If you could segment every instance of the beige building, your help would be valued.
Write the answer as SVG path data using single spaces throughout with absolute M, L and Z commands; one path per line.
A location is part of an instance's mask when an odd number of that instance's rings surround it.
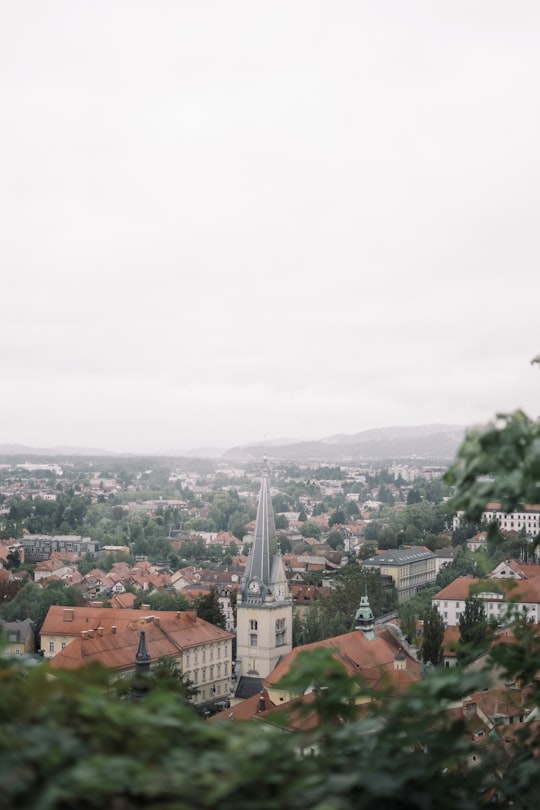
M 237 673 L 243 678 L 254 679 L 253 687 L 257 688 L 256 680 L 266 677 L 292 648 L 292 625 L 293 605 L 282 557 L 277 546 L 272 504 L 266 471 L 261 482 L 254 538 L 240 590 L 237 611 Z
M 425 547 L 409 547 L 411 548 L 391 549 L 363 561 L 361 566 L 380 571 L 381 575 L 391 577 L 396 588 L 398 603 L 402 603 L 408 600 L 424 587 L 431 585 L 435 582 L 437 571 L 437 555 Z
M 73 607 L 51 606 L 41 630 L 41 644 L 44 656 L 51 660 L 51 668 L 76 669 L 93 662 L 99 663 L 111 670 L 113 680 L 131 674 L 135 668 L 135 660 L 142 630 L 143 630 L 152 665 L 166 658 L 174 661 L 182 672 L 191 680 L 198 691 L 196 704 L 229 699 L 232 674 L 232 634 L 199 618 L 194 611 L 158 611 L 88 607 Z
M 0 622 L 0 645 L 3 654 L 12 655 L 28 654 L 36 652 L 36 639 L 33 622 L 29 619 L 19 621 L 14 621 L 10 622 L 6 621 Z

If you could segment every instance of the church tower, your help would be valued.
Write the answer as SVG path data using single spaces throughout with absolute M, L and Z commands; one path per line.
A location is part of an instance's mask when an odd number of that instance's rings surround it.
M 263 679 L 273 670 L 281 657 L 289 653 L 292 648 L 292 600 L 281 554 L 277 544 L 273 510 L 269 487 L 268 472 L 266 467 L 261 480 L 254 539 L 238 597 L 237 616 L 237 675 Z

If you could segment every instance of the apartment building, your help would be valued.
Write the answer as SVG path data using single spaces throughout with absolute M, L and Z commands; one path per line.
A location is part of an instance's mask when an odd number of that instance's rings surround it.
M 508 532 L 513 531 L 517 533 L 524 530 L 527 537 L 531 539 L 537 536 L 540 532 L 540 505 L 523 505 L 520 509 L 513 512 L 506 512 L 502 510 L 500 503 L 491 503 L 487 505 L 481 519 L 489 524 L 497 521 L 500 530 Z M 459 528 L 464 512 L 457 512 L 453 519 L 453 529 Z
M 50 659 L 51 668 L 76 669 L 95 661 L 111 670 L 111 681 L 133 673 L 142 629 L 145 633 L 145 639 L 152 665 L 163 659 L 174 661 L 182 672 L 191 680 L 198 692 L 196 700 L 197 705 L 229 697 L 232 677 L 232 634 L 199 618 L 194 611 L 157 611 L 92 607 L 72 607 L 52 606 L 49 610 L 41 631 L 41 647 L 45 658 Z
M 398 603 L 405 602 L 417 593 L 421 589 L 434 583 L 436 578 L 437 570 L 437 555 L 425 547 L 411 547 L 399 549 L 391 549 L 363 561 L 361 566 L 380 571 L 381 575 L 391 577 L 396 588 Z

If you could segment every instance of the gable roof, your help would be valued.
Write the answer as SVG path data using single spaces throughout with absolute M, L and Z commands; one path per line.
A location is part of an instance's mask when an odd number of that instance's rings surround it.
M 325 648 L 333 651 L 335 659 L 341 662 L 348 674 L 352 676 L 360 676 L 368 687 L 372 689 L 392 685 L 395 692 L 401 692 L 404 687 L 421 678 L 421 665 L 400 647 L 392 634 L 383 629 L 376 631 L 375 639 L 367 639 L 361 630 L 351 632 L 321 641 L 296 647 L 285 657 L 265 679 L 265 687 L 277 687 L 280 681 L 291 669 L 298 655 L 302 652 Z M 395 669 L 395 659 L 398 652 L 405 657 L 406 665 L 405 669 Z
M 207 643 L 233 639 L 232 634 L 199 618 L 194 611 L 158 611 L 154 612 L 126 609 L 73 608 L 73 612 L 81 610 L 81 615 L 74 616 L 72 624 L 84 628 L 73 641 L 51 659 L 51 668 L 75 669 L 95 661 L 110 669 L 124 670 L 133 668 L 140 638 L 140 631 L 144 629 L 147 647 L 152 661 L 171 656 L 177 657 L 185 650 Z M 49 632 L 59 624 L 55 616 L 47 616 Z M 71 623 L 62 621 L 61 626 Z M 92 618 L 92 611 L 97 617 Z

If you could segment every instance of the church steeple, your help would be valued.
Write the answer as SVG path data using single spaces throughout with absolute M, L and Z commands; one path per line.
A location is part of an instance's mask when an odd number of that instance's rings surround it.
M 276 534 L 272 502 L 270 492 L 268 471 L 265 467 L 261 481 L 255 527 L 254 539 L 246 567 L 242 588 L 242 601 L 250 603 L 262 603 L 271 592 L 273 571 L 272 566 L 273 559 L 277 551 Z
M 241 677 L 251 677 L 264 678 L 272 671 L 280 658 L 292 649 L 292 600 L 282 556 L 278 548 L 270 490 L 268 470 L 265 465 L 261 482 L 253 542 L 242 583 L 237 608 L 237 660 L 238 672 Z
M 370 606 L 366 590 L 366 594 L 361 597 L 359 607 L 356 612 L 353 625 L 354 630 L 361 630 L 366 638 L 369 640 L 375 640 L 374 629 L 374 616 Z

